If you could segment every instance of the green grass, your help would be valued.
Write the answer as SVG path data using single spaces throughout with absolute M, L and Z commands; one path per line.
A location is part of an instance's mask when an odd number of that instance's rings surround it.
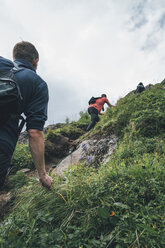
M 108 109 L 100 121 L 93 130 L 89 132 L 89 135 L 98 135 L 105 136 L 114 132 L 120 137 L 117 148 L 111 157 L 110 162 L 102 165 L 96 169 L 84 166 L 83 164 L 77 165 L 68 170 L 64 178 L 54 177 L 54 181 L 51 191 L 41 187 L 37 180 L 33 178 L 28 178 L 24 175 L 18 174 L 10 180 L 15 184 L 15 201 L 12 213 L 1 223 L 0 230 L 0 247 L 5 248 L 13 248 L 17 247 L 26 248 L 98 248 L 106 248 L 110 247 L 119 248 L 161 248 L 165 247 L 165 134 L 164 118 L 165 91 L 161 89 L 161 84 L 154 86 L 151 90 L 135 95 L 129 95 L 124 98 L 119 100 L 116 107 L 112 109 Z M 73 123 L 70 125 L 69 129 L 73 128 Z M 90 119 L 86 119 L 87 123 Z
M 165 129 L 165 90 L 162 90 L 162 84 L 159 84 L 148 90 L 145 91 L 140 94 L 133 95 L 133 94 L 129 95 L 124 98 L 120 99 L 117 103 L 115 108 L 108 108 L 105 114 L 92 132 L 95 133 L 100 133 L 104 135 L 113 132 L 118 136 L 123 137 L 128 130 L 129 133 L 134 129 L 135 136 L 154 137 L 165 133 Z
M 68 182 L 64 186 L 59 188 L 59 182 L 54 184 L 53 189 L 49 192 L 39 186 L 35 183 L 31 182 L 19 193 L 16 206 L 13 213 L 5 222 L 1 230 L 2 243 L 2 247 L 42 247 L 58 245 L 60 247 L 106 247 L 109 243 L 115 247 L 127 247 L 135 242 L 139 235 L 138 241 L 141 247 L 162 247 L 165 243 L 164 237 L 165 231 L 164 215 L 165 211 L 164 202 L 165 174 L 161 168 L 157 171 L 155 167 L 147 166 L 148 162 L 145 162 L 145 169 L 138 165 L 127 168 L 122 167 L 119 171 L 108 166 L 100 169 L 98 173 L 93 172 L 89 169 L 81 167 L 76 169 L 72 175 L 67 177 Z
M 90 117 L 88 113 L 86 111 L 85 113 L 81 112 L 81 116 L 79 120 L 77 122 L 73 121 L 70 123 L 62 124 L 64 125 L 60 128 L 54 129 L 56 130 L 49 129 L 47 133 L 45 138 L 48 140 L 52 141 L 54 137 L 54 135 L 62 135 L 71 139 L 76 139 L 83 135 L 90 121 Z
M 31 154 L 29 148 L 29 146 L 24 144 L 17 144 L 17 146 L 11 161 L 12 166 L 13 164 L 12 173 L 13 173 L 23 168 L 27 168 L 34 169 L 34 165 Z
M 97 171 L 82 165 L 76 166 L 68 171 L 65 178 L 54 178 L 54 182 L 52 190 L 48 190 L 41 187 L 36 180 L 30 180 L 18 192 L 14 209 L 12 213 L 4 222 L 0 229 L 1 243 L 1 247 L 46 247 L 48 244 L 50 248 L 59 247 L 128 247 L 164 247 L 165 243 L 165 180 L 164 155 L 163 151 L 165 146 L 164 140 L 154 140 L 150 148 L 142 149 L 142 142 L 135 141 L 136 145 L 130 155 L 126 151 L 126 144 L 122 141 L 112 157 L 110 163 L 101 166 Z M 127 157 L 127 162 L 124 157 Z

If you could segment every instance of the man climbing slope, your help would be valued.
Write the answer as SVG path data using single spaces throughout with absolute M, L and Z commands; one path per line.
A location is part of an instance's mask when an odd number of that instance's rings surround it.
M 90 114 L 91 118 L 91 122 L 87 128 L 87 131 L 91 130 L 96 124 L 100 119 L 98 115 L 103 115 L 103 113 L 101 113 L 101 110 L 105 109 L 103 107 L 106 102 L 109 107 L 114 107 L 114 106 L 110 104 L 109 100 L 107 98 L 106 94 L 102 94 L 101 97 L 97 97 L 97 98 L 92 97 L 89 102 L 88 113 Z
M 145 88 L 142 82 L 140 82 L 137 86 L 135 93 L 135 94 L 143 92 L 145 89 Z
M 43 129 L 47 116 L 48 93 L 48 89 L 47 85 L 42 78 L 37 75 L 36 71 L 39 59 L 39 54 L 34 45 L 28 42 L 23 41 L 18 43 L 14 46 L 13 53 L 14 64 L 10 60 L 0 57 L 0 76 L 4 72 L 13 71 L 13 68 L 17 69 L 14 74 L 19 87 L 20 88 L 21 98 L 20 102 L 18 104 L 18 118 L 10 116 L 4 119 L 1 115 L 0 124 L 0 190 L 3 185 L 9 168 L 12 155 L 15 149 L 16 144 L 20 133 L 19 122 L 19 117 L 23 112 L 26 117 L 26 128 L 28 132 L 29 140 L 29 144 L 34 163 L 38 173 L 40 181 L 44 187 L 50 188 L 52 184 L 53 180 L 46 172 L 45 166 L 44 153 L 44 140 Z

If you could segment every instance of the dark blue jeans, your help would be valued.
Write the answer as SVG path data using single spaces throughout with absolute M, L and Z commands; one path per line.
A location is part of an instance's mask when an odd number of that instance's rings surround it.
M 10 166 L 11 156 L 6 154 L 2 151 L 0 149 L 0 190 L 1 190 L 4 184 L 8 170 L 8 169 Z
M 91 122 L 87 128 L 87 132 L 88 131 L 93 128 L 100 119 L 98 115 L 99 114 L 97 109 L 93 107 L 89 107 L 91 108 L 88 108 L 88 113 L 90 114 L 91 118 Z

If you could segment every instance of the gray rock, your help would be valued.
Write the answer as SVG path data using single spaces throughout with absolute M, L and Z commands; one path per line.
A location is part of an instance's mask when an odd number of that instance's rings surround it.
M 107 137 L 99 140 L 86 140 L 81 143 L 76 150 L 61 161 L 53 171 L 56 174 L 63 175 L 66 170 L 67 170 L 69 166 L 72 166 L 79 163 L 84 162 L 84 165 L 95 167 L 98 167 L 99 162 L 100 163 L 106 163 L 109 161 L 110 157 L 112 154 L 117 145 L 118 138 L 114 135 L 111 135 Z

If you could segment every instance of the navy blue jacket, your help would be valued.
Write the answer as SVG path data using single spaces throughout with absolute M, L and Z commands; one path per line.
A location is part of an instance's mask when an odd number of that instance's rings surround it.
M 21 59 L 17 59 L 15 62 L 19 68 L 24 68 L 14 74 L 19 84 L 21 93 L 23 100 L 19 107 L 19 112 L 24 113 L 27 119 L 26 128 L 27 130 L 32 129 L 36 129 L 42 131 L 46 120 L 47 120 L 47 115 L 48 93 L 48 88 L 46 83 L 42 79 L 42 78 L 37 75 L 34 68 L 31 63 L 25 60 Z M 12 155 L 19 137 L 19 124 L 17 120 L 9 120 L 4 124 L 0 124 L 0 149 L 7 153 L 7 154 Z M 7 59 L 0 57 L 0 71 L 9 70 L 14 67 L 13 62 Z

